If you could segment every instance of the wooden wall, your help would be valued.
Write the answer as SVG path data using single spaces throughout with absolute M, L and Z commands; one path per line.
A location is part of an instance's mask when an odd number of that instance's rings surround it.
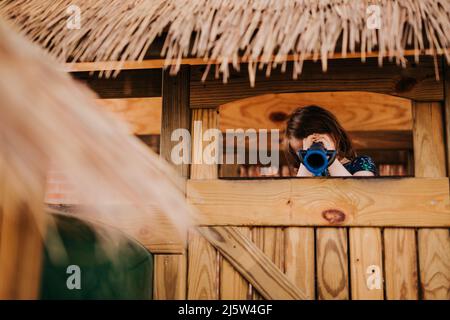
M 303 79 L 291 80 L 290 75 L 275 71 L 267 80 L 262 73 L 257 74 L 256 88 L 249 88 L 247 75 L 232 73 L 229 85 L 224 85 L 210 75 L 205 83 L 201 82 L 203 66 L 184 67 L 177 77 L 169 77 L 165 72 L 161 77 L 163 85 L 146 91 L 143 80 L 154 73 L 122 74 L 114 91 L 107 89 L 100 96 L 104 98 L 154 97 L 162 94 L 163 116 L 161 127 L 161 155 L 166 158 L 169 150 L 168 135 L 175 124 L 189 128 L 194 120 L 202 120 L 204 128 L 220 128 L 221 118 L 226 116 L 218 107 L 238 100 L 255 96 L 316 91 L 362 91 L 386 94 L 412 100 L 398 100 L 409 106 L 399 113 L 388 106 L 377 121 L 371 121 L 359 134 L 377 126 L 386 126 L 386 131 L 401 126 L 403 131 L 411 131 L 415 154 L 414 166 L 416 178 L 387 180 L 383 179 L 365 179 L 228 181 L 218 180 L 218 165 L 200 164 L 179 168 L 179 174 L 187 178 L 187 199 L 199 209 L 202 228 L 190 232 L 182 251 L 175 253 L 157 253 L 155 261 L 155 299 L 420 299 L 450 299 L 449 183 L 444 165 L 449 156 L 442 137 L 448 141 L 448 120 L 444 126 L 443 116 L 448 117 L 448 100 L 445 100 L 446 112 L 442 112 L 442 103 L 448 91 L 448 82 L 436 81 L 432 59 L 425 58 L 419 66 L 411 62 L 406 70 L 387 62 L 385 68 L 378 68 L 374 59 L 363 65 L 351 59 L 332 61 L 328 72 L 324 75 L 314 63 L 306 61 Z M 200 133 L 194 134 L 193 155 L 202 150 Z M 256 114 L 274 121 L 283 114 L 272 114 L 268 106 L 269 113 Z M 367 118 L 356 118 L 364 112 L 348 116 L 348 121 L 357 124 Z M 103 84 L 93 81 L 90 85 L 101 90 Z M 246 121 L 261 121 L 247 116 Z M 440 61 L 437 70 L 443 70 Z M 133 80 L 141 83 L 134 87 Z

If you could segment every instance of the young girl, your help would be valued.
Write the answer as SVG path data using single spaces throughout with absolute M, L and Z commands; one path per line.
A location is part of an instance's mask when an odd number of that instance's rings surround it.
M 318 106 L 308 106 L 299 108 L 292 113 L 287 122 L 286 133 L 289 151 L 296 160 L 297 166 L 300 165 L 298 171 L 297 176 L 314 176 L 303 164 L 300 164 L 300 160 L 297 153 L 301 150 L 307 150 L 314 142 L 321 142 L 327 150 L 336 150 L 337 154 L 336 159 L 324 173 L 325 176 L 373 176 L 377 174 L 376 167 L 371 158 L 367 156 L 357 156 L 354 150 L 350 139 L 348 135 L 332 113 Z

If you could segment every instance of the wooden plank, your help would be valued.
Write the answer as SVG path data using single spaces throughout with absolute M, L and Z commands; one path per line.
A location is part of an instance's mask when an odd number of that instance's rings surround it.
M 384 232 L 385 271 L 386 300 L 414 300 L 418 299 L 418 285 L 416 244 L 415 237 L 415 230 L 411 229 L 397 228 L 386 228 Z
M 203 134 L 208 130 L 217 128 L 219 123 L 218 115 L 216 109 L 194 109 L 192 112 L 192 119 L 191 130 L 193 138 L 192 141 L 192 164 L 190 168 L 191 172 L 191 179 L 203 180 L 204 179 L 218 179 L 218 163 L 209 164 L 210 158 L 206 159 L 204 156 L 204 151 L 207 146 L 211 145 L 212 141 L 203 141 Z M 218 141 L 214 141 L 217 147 L 219 146 Z M 197 126 L 195 126 L 195 122 L 197 122 Z M 211 156 L 208 152 L 207 156 Z
M 277 226 L 371 226 L 450 227 L 449 190 L 448 178 L 387 178 L 335 179 L 269 179 L 245 180 L 188 181 L 187 192 L 188 201 L 198 209 L 197 225 Z
M 347 131 L 372 131 L 395 130 L 412 130 L 412 119 L 411 100 L 383 94 L 366 92 L 302 92 L 295 93 L 266 94 L 229 102 L 219 107 L 220 119 L 220 129 L 224 131 L 229 128 L 278 129 L 284 131 L 287 119 L 292 112 L 300 107 L 311 105 L 318 105 L 332 112 Z
M 243 235 L 233 227 L 204 227 L 199 230 L 220 252 L 252 285 L 265 299 L 305 299 L 306 295 L 291 282 L 283 272 L 271 261 L 269 257 L 248 238 Z
M 189 246 L 188 291 L 188 299 L 219 299 L 219 262 L 220 258 L 216 249 L 205 239 L 196 232 L 189 233 Z M 218 173 L 218 169 L 217 164 L 205 165 L 207 164 L 191 164 L 191 179 L 204 179 L 206 183 L 212 183 L 211 179 L 217 179 Z M 192 121 L 202 121 L 203 128 L 213 128 L 217 126 L 217 122 L 215 110 L 211 109 L 198 112 L 193 111 L 192 116 Z M 192 149 L 193 156 L 196 152 L 203 151 L 203 147 L 201 143 L 203 135 L 202 132 L 194 130 L 191 126 L 192 140 L 193 140 Z
M 448 229 L 420 229 L 418 235 L 418 240 L 421 293 L 421 297 L 428 300 L 432 299 L 445 300 L 450 300 L 450 235 Z
M 162 101 L 162 97 L 154 97 L 150 98 L 138 98 L 116 99 L 97 99 L 97 102 L 107 110 L 117 115 L 121 119 L 128 123 L 132 134 L 137 135 L 159 135 L 161 132 L 161 121 Z
M 156 69 L 152 70 L 127 70 L 119 73 L 118 77 L 112 77 L 108 78 L 101 76 L 99 72 L 76 72 L 71 74 L 73 78 L 85 84 L 101 98 L 107 99 L 122 98 L 160 97 L 162 92 L 161 90 L 162 74 L 161 69 Z
M 188 272 L 188 299 L 193 300 L 215 300 L 219 299 L 219 276 L 218 278 L 219 258 L 217 252 L 211 244 L 206 239 L 196 232 L 193 231 L 189 233 L 188 242 L 189 261 Z
M 421 177 L 442 177 L 446 176 L 444 135 L 443 120 L 443 113 L 440 103 L 416 103 L 414 107 L 414 141 L 415 163 L 415 175 Z M 448 229 L 419 229 L 418 234 L 418 245 L 420 278 L 421 298 L 426 299 L 439 299 L 450 300 L 450 238 Z
M 118 69 L 123 70 L 146 69 L 163 69 L 167 64 L 166 59 L 147 59 L 149 60 L 137 61 L 127 61 L 121 62 L 115 61 L 87 62 L 65 63 L 63 70 L 67 72 L 76 72 L 97 71 L 116 70 Z M 187 65 L 202 65 L 206 63 L 203 58 L 182 58 L 182 64 Z M 172 61 L 173 65 L 177 63 L 177 61 Z
M 256 78 L 256 86 L 251 88 L 245 64 L 241 66 L 242 72 L 230 71 L 230 77 L 227 84 L 223 84 L 221 79 L 214 79 L 214 72 L 210 72 L 205 82 L 201 81 L 205 68 L 201 66 L 193 66 L 191 81 L 191 108 L 207 108 L 214 107 L 236 100 L 269 93 L 277 93 L 339 91 L 365 91 L 381 93 L 422 101 L 438 101 L 443 99 L 443 86 L 442 81 L 436 81 L 435 74 L 435 66 L 432 57 L 424 57 L 419 65 L 410 64 L 404 69 L 393 62 L 385 62 L 383 68 L 378 67 L 378 59 L 367 59 L 367 63 L 362 63 L 357 59 L 334 60 L 329 62 L 329 67 L 326 73 L 322 72 L 321 64 L 310 61 L 305 61 L 302 74 L 299 79 L 292 79 L 292 64 L 288 64 L 285 74 L 278 69 L 272 70 L 270 78 L 266 77 L 265 70 L 258 70 Z
M 291 184 L 289 180 L 233 181 L 227 180 L 207 181 L 209 182 L 189 180 L 187 187 L 187 196 L 189 203 L 195 205 L 198 210 L 198 219 L 197 224 L 202 225 L 241 225 L 239 226 L 251 225 L 256 226 L 261 225 L 269 225 L 267 220 L 275 222 L 271 225 L 276 225 L 289 216 L 290 210 L 288 203 L 291 190 Z
M 172 255 L 158 254 L 154 256 L 154 300 L 182 300 L 186 299 L 186 271 L 187 263 L 185 254 L 178 254 Z
M 190 66 L 181 66 L 180 72 L 175 76 L 171 76 L 168 70 L 163 71 L 163 84 L 162 89 L 163 93 L 162 98 L 162 118 L 161 129 L 160 150 L 160 154 L 166 161 L 171 162 L 171 153 L 173 148 L 179 141 L 171 141 L 171 136 L 174 130 L 179 129 L 185 129 L 189 130 L 190 126 L 189 93 L 189 88 Z M 177 171 L 182 177 L 187 178 L 189 175 L 189 163 L 182 163 L 184 164 L 174 165 Z
M 345 228 L 318 228 L 316 231 L 316 237 L 317 241 L 316 250 L 318 299 L 322 300 L 344 300 L 349 299 L 348 272 L 347 239 L 347 232 Z
M 289 227 L 285 229 L 285 272 L 288 278 L 301 290 L 306 294 L 308 299 L 315 299 L 315 245 L 314 228 L 307 228 Z
M 353 300 L 383 300 L 384 295 L 383 290 L 383 275 L 382 244 L 381 229 L 377 228 L 349 228 L 350 252 L 351 296 Z
M 247 300 L 251 298 L 250 289 L 250 285 L 246 279 L 225 259 L 221 256 L 220 267 L 220 300 Z M 249 238 L 251 237 L 251 232 L 250 228 L 240 227 L 241 228 L 236 228 L 241 234 Z

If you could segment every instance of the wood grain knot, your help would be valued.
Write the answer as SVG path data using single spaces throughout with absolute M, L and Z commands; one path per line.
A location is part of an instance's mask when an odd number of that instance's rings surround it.
M 410 77 L 403 77 L 396 83 L 395 88 L 396 92 L 400 93 L 404 92 L 408 92 L 412 90 L 416 85 L 418 83 L 417 79 Z
M 339 210 L 335 209 L 329 209 L 322 212 L 322 217 L 326 220 L 331 224 L 337 224 L 342 223 L 345 219 L 345 213 Z
M 288 117 L 287 113 L 279 111 L 275 112 L 271 112 L 269 115 L 269 119 L 274 122 L 284 122 L 287 118 Z

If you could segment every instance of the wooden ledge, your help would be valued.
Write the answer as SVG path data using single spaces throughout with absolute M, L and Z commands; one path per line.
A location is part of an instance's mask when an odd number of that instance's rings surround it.
M 207 181 L 189 180 L 187 186 L 187 197 L 189 202 L 199 210 L 198 225 L 246 226 L 353 226 L 402 227 L 450 227 L 449 178 L 336 178 L 330 179 L 312 178 L 294 179 L 224 180 Z

